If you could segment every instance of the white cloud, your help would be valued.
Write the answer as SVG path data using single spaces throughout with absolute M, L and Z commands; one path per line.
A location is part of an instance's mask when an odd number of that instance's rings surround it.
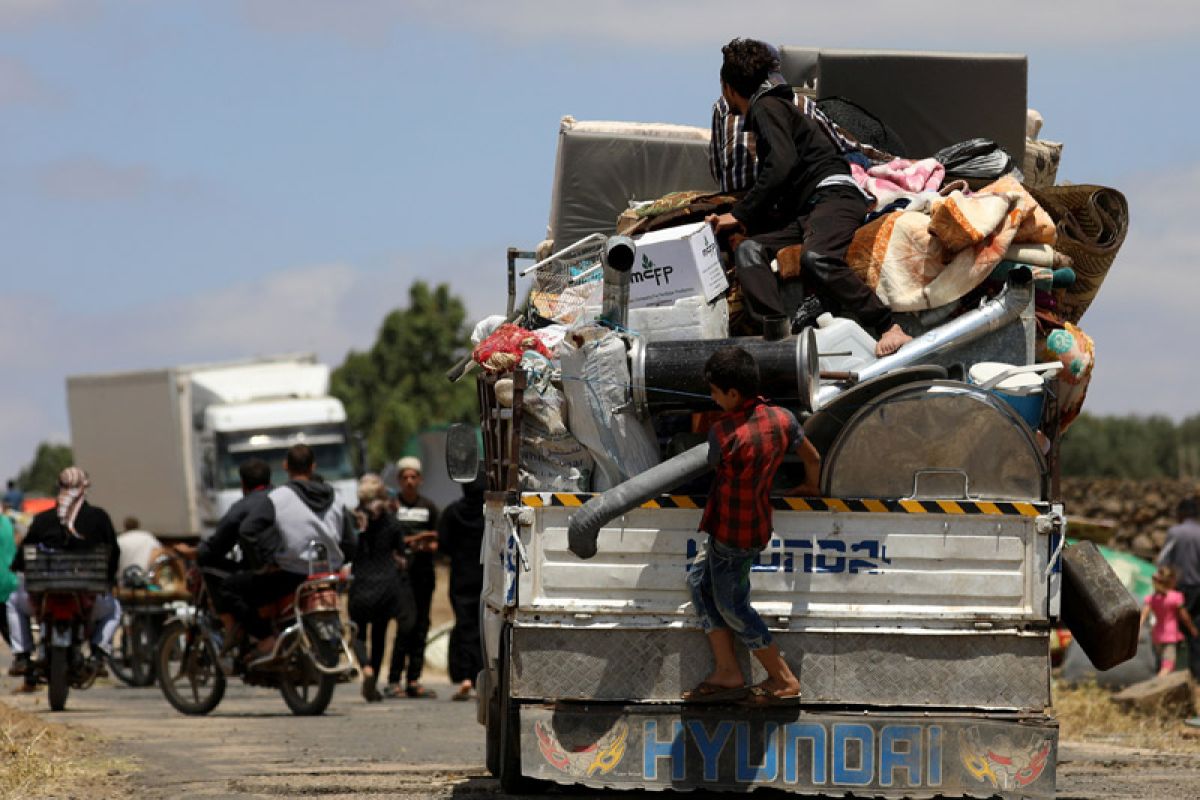
M 32 171 L 33 188 L 48 199 L 85 202 L 133 201 L 150 197 L 182 199 L 194 198 L 203 193 L 202 187 L 194 181 L 164 175 L 154 167 L 144 164 L 116 164 L 95 156 L 80 156 L 56 160 Z
M 756 36 L 782 44 L 810 44 L 832 47 L 864 46 L 1017 49 L 1033 46 L 1092 47 L 1118 43 L 1124 46 L 1154 40 L 1186 40 L 1200 31 L 1200 8 L 1191 0 L 1160 0 L 1138 4 L 1105 0 L 1013 0 L 1002 5 L 925 0 L 863 0 L 851 6 L 838 2 L 781 2 L 777 0 L 745 0 L 733 7 L 725 0 L 617 0 L 565 3 L 560 0 L 512 0 L 500 3 L 489 0 L 409 0 L 403 3 L 369 0 L 356 3 L 353 15 L 335 0 L 257 0 L 241 5 L 250 23 L 277 33 L 329 34 L 360 44 L 378 44 L 400 26 L 420 22 L 512 40 L 557 40 L 598 47 L 613 43 L 625 46 L 685 47 L 723 42 L 736 35 Z
M 467 302 L 472 317 L 503 310 L 504 275 L 496 260 L 467 256 L 454 262 L 432 259 L 415 266 L 406 261 L 376 273 L 344 264 L 317 265 L 277 272 L 255 280 L 114 312 L 93 314 L 67 313 L 51 295 L 4 296 L 0 310 L 0 373 L 6 376 L 6 393 L 0 397 L 0 478 L 14 474 L 31 459 L 38 442 L 67 439 L 65 376 L 76 374 L 153 368 L 288 352 L 316 352 L 323 361 L 337 367 L 350 349 L 369 349 L 386 312 L 407 305 L 409 288 L 413 281 L 446 282 Z

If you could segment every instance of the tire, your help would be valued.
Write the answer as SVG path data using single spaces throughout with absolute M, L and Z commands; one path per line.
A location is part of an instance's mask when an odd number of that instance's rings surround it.
M 509 794 L 540 794 L 548 788 L 548 782 L 523 776 L 521 770 L 520 731 L 520 720 L 519 703 L 511 698 L 509 661 L 511 628 L 506 626 L 502 635 L 500 670 L 500 680 L 497 694 L 499 739 L 498 776 L 502 790 Z
M 1061 618 L 1097 670 L 1108 670 L 1134 657 L 1137 650 L 1140 628 L 1140 609 L 1095 544 L 1089 541 L 1082 541 L 1063 550 L 1062 561 Z
M 61 646 L 48 647 L 48 702 L 51 711 L 58 712 L 64 710 L 69 691 L 69 664 L 70 648 Z
M 132 668 L 134 641 L 131 629 L 132 616 L 125 614 L 113 637 L 111 653 L 107 658 L 108 666 L 114 677 L 129 686 L 136 686 L 135 679 Z
M 181 621 L 173 621 L 166 626 L 159 640 L 156 660 L 159 685 L 165 698 L 176 710 L 189 715 L 204 715 L 212 711 L 220 702 L 226 690 L 226 678 L 220 666 L 217 648 L 211 637 L 199 625 L 188 625 Z
M 127 613 L 114 638 L 112 654 L 108 659 L 109 665 L 114 675 L 125 684 L 134 687 L 143 687 L 152 685 L 155 681 L 157 660 L 157 638 L 153 621 L 139 614 Z
M 292 653 L 280 674 L 279 690 L 286 705 L 296 716 L 316 716 L 324 713 L 331 701 L 338 679 L 336 675 L 324 673 L 315 667 L 309 655 L 298 646 Z M 332 643 L 317 641 L 314 645 L 318 651 L 314 655 L 328 664 L 337 663 L 337 653 L 333 652 L 330 662 Z
M 144 687 L 153 685 L 156 677 L 157 649 L 158 641 L 156 619 L 140 615 L 134 615 L 131 626 L 133 643 L 131 666 L 132 687 Z
M 499 688 L 493 688 L 487 699 L 485 755 L 485 762 L 488 772 L 494 777 L 499 777 L 500 769 L 500 749 L 501 729 L 499 719 Z

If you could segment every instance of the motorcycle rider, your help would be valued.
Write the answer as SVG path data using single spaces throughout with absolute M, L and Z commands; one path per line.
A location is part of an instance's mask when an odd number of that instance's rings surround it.
M 217 612 L 223 624 L 229 647 L 242 637 L 242 631 L 234 619 L 233 609 L 237 607 L 237 599 L 229 597 L 225 584 L 234 573 L 255 571 L 256 566 L 250 548 L 240 542 L 240 527 L 247 518 L 262 506 L 269 502 L 268 495 L 273 488 L 271 484 L 271 468 L 263 459 L 249 458 L 238 466 L 243 497 L 233 504 L 218 522 L 212 534 L 200 542 L 196 548 L 177 544 L 175 549 L 184 556 L 195 560 L 202 567 L 227 573 L 224 577 L 206 573 L 205 579 Z
M 303 443 L 289 447 L 283 464 L 290 481 L 266 494 L 267 502 L 258 502 L 241 524 L 239 532 L 243 548 L 248 548 L 262 568 L 252 572 L 237 573 L 227 580 L 222 590 L 234 617 L 244 630 L 259 641 L 253 655 L 259 657 L 270 655 L 275 643 L 270 621 L 259 617 L 258 609 L 295 590 L 308 576 L 309 563 L 304 554 L 312 540 L 325 547 L 330 568 L 336 571 L 354 556 L 356 534 L 352 514 L 337 500 L 334 489 L 314 474 L 315 461 L 312 449 Z
M 91 666 L 100 672 L 102 657 L 111 653 L 111 641 L 121 619 L 121 605 L 111 594 L 111 588 L 116 582 L 120 553 L 115 530 L 108 512 L 87 502 L 86 495 L 90 482 L 86 472 L 78 466 L 69 466 L 59 473 L 56 507 L 44 511 L 35 516 L 12 563 L 12 570 L 23 574 L 25 569 L 24 547 L 41 544 L 54 549 L 77 552 L 108 547 L 107 573 L 110 591 L 96 597 L 91 614 L 93 625 Z M 14 659 L 28 665 L 32 646 L 29 621 L 32 612 L 22 576 L 21 585 L 9 600 L 8 609 Z M 25 689 L 30 689 L 30 675 L 27 669 Z

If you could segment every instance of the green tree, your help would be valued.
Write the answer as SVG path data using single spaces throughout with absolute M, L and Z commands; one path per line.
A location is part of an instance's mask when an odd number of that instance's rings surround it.
M 20 488 L 26 492 L 52 495 L 56 493 L 58 476 L 63 469 L 73 464 L 73 456 L 71 448 L 66 445 L 42 442 L 38 447 L 32 462 L 20 471 L 16 480 Z
M 1195 423 L 1184 422 L 1183 426 L 1177 426 L 1167 417 L 1111 416 L 1099 417 L 1083 413 L 1066 434 L 1062 449 L 1062 474 L 1073 477 L 1109 477 L 1139 479 L 1174 477 L 1179 474 L 1181 446 L 1188 434 L 1192 443 L 1199 443 L 1196 435 L 1200 430 Z
M 332 374 L 332 392 L 345 404 L 350 428 L 365 435 L 368 467 L 376 471 L 399 454 L 412 435 L 435 424 L 474 420 L 477 416 L 476 383 L 469 379 L 451 384 L 444 374 L 470 347 L 469 333 L 465 326 L 466 312 L 462 301 L 453 295 L 445 283 L 433 289 L 419 280 L 410 287 L 408 307 L 394 310 L 385 317 L 373 346 L 366 352 L 351 351 L 342 365 Z

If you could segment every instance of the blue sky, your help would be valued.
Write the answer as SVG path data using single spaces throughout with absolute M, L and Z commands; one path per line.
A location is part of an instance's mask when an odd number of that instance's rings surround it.
M 0 397 L 0 476 L 15 474 L 42 439 L 67 440 L 64 376 L 80 372 L 140 368 L 283 351 L 314 350 L 335 366 L 350 348 L 367 348 L 386 310 L 401 304 L 413 279 L 448 280 L 479 316 L 502 306 L 504 248 L 533 246 L 544 236 L 559 117 L 707 124 L 722 42 L 741 34 L 802 46 L 1025 52 L 1030 58 L 1029 103 L 1047 119 L 1042 137 L 1066 142 L 1060 179 L 1116 186 L 1129 196 L 1133 226 L 1117 264 L 1082 326 L 1097 340 L 1098 367 L 1087 409 L 1098 413 L 1157 412 L 1179 417 L 1200 411 L 1191 325 L 1199 282 L 1191 265 L 1200 240 L 1189 204 L 1200 169 L 1194 87 L 1200 8 L 1189 2 L 944 3 L 923 1 L 838 3 L 596 2 L 382 2 L 378 0 L 123 0 L 0 0 L 0 363 L 8 388 Z

